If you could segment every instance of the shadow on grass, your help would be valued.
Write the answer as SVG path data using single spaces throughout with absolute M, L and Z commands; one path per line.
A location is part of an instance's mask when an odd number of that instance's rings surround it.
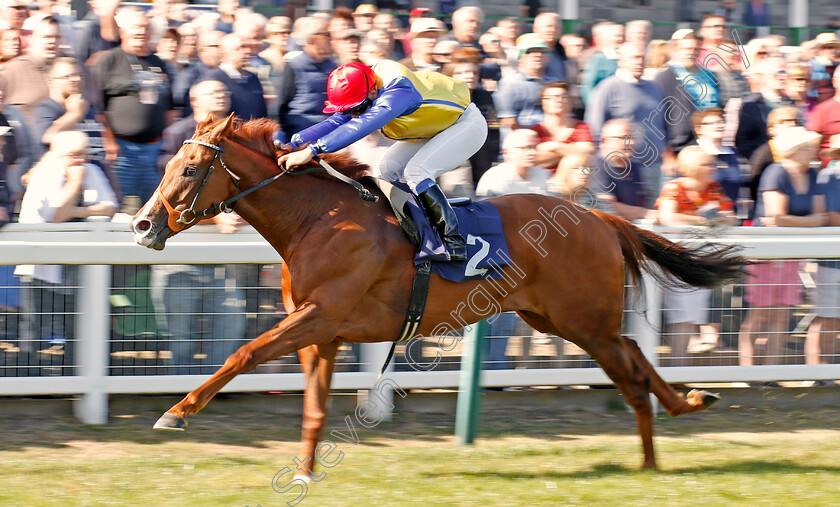
M 263 414 L 233 409 L 229 414 L 205 413 L 193 415 L 187 430 L 182 433 L 156 432 L 151 429 L 160 413 L 147 411 L 122 418 L 112 418 L 106 426 L 83 425 L 70 416 L 50 417 L 0 416 L 0 451 L 12 451 L 35 447 L 50 449 L 68 447 L 67 442 L 128 443 L 152 445 L 174 442 L 240 446 L 262 449 L 281 444 L 297 445 L 300 438 L 301 416 L 285 414 Z M 479 440 L 484 441 L 507 438 L 527 438 L 549 442 L 570 441 L 579 437 L 602 436 L 637 436 L 635 419 L 632 414 L 621 410 L 605 412 L 567 411 L 553 408 L 544 410 L 488 410 L 481 413 Z M 755 408 L 731 409 L 723 408 L 677 418 L 657 418 L 657 435 L 676 437 L 702 436 L 706 434 L 786 432 L 805 430 L 837 430 L 836 422 L 840 416 L 840 408 L 780 409 Z M 408 442 L 436 445 L 453 445 L 455 417 L 447 414 L 396 413 L 393 421 L 384 421 L 373 429 L 365 429 L 350 415 L 362 445 L 374 447 L 398 447 Z M 345 418 L 349 413 L 334 411 L 324 435 L 327 439 L 332 431 L 349 432 Z M 747 442 L 736 442 L 731 445 L 753 446 Z
M 512 472 L 488 472 L 474 471 L 443 473 L 421 473 L 420 476 L 429 479 L 442 479 L 465 478 L 515 480 L 531 480 L 613 478 L 625 476 L 634 476 L 642 474 L 654 474 L 658 476 L 676 476 L 702 474 L 707 477 L 711 474 L 730 474 L 753 475 L 778 474 L 800 474 L 813 473 L 818 471 L 836 474 L 840 474 L 840 467 L 826 466 L 806 466 L 786 460 L 773 461 L 749 460 L 718 465 L 683 467 L 674 469 L 662 470 L 647 470 L 629 467 L 613 463 L 595 465 L 588 470 L 579 470 L 567 473 L 551 471 L 540 473 Z

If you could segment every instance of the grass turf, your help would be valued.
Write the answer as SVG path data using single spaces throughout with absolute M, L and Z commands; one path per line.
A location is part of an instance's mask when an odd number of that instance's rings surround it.
M 301 505 L 766 505 L 837 505 L 840 498 L 840 408 L 790 409 L 728 407 L 722 403 L 710 411 L 674 419 L 664 416 L 657 419 L 657 451 L 661 471 L 640 471 L 641 453 L 633 415 L 620 410 L 603 413 L 517 410 L 484 412 L 477 445 L 464 447 L 455 444 L 452 416 L 403 414 L 370 430 L 356 424 L 359 440 L 357 446 L 332 437 L 337 446 L 330 459 L 344 455 L 319 483 L 313 483 Z M 0 417 L 0 505 L 134 505 L 145 506 L 260 505 L 267 507 L 293 501 L 297 488 L 283 496 L 272 489 L 272 478 L 284 467 L 294 468 L 293 459 L 298 453 L 299 417 L 199 414 L 185 433 L 157 433 L 150 429 L 158 414 L 144 413 L 99 427 L 80 425 L 70 418 L 32 419 Z M 345 431 L 344 414 L 335 414 L 328 429 Z M 278 484 L 285 484 L 292 476 L 288 473 Z

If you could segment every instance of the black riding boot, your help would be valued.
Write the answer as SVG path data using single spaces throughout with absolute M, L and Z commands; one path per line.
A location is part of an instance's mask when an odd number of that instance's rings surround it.
M 440 187 L 436 184 L 419 194 L 419 199 L 425 209 L 427 215 L 443 241 L 451 261 L 462 261 L 467 260 L 466 244 L 464 238 L 459 232 L 457 217 Z

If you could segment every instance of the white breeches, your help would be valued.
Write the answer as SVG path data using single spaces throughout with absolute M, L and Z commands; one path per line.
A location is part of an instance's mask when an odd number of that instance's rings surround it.
M 378 168 L 380 177 L 388 181 L 396 181 L 403 177 L 413 192 L 420 182 L 427 179 L 435 180 L 439 175 L 456 168 L 466 161 L 482 147 L 486 139 L 488 130 L 486 120 L 476 106 L 471 103 L 455 123 L 428 140 L 420 141 L 398 141 L 388 149 L 381 160 Z

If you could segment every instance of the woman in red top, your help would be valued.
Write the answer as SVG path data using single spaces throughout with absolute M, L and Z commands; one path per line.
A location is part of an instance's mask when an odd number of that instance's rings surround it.
M 556 170 L 560 160 L 567 155 L 573 155 L 590 156 L 594 151 L 593 137 L 587 124 L 577 119 L 572 116 L 572 103 L 568 88 L 568 83 L 561 81 L 556 81 L 545 85 L 541 95 L 541 104 L 545 116 L 542 122 L 529 128 L 537 132 L 539 144 L 537 148 L 537 165 L 548 168 L 552 171 Z
M 678 169 L 682 176 L 665 184 L 655 205 L 659 211 L 660 223 L 664 225 L 706 225 L 710 223 L 709 216 L 716 222 L 724 222 L 730 225 L 736 224 L 732 201 L 727 197 L 722 187 L 716 180 L 715 175 L 717 164 L 715 157 L 707 154 L 700 146 L 689 146 L 682 150 L 678 158 Z M 718 213 L 710 213 L 714 209 Z
M 717 160 L 715 156 L 707 154 L 701 146 L 689 146 L 680 151 L 678 158 L 678 171 L 682 176 L 665 184 L 655 205 L 659 212 L 659 220 L 662 225 L 707 225 L 711 223 L 723 222 L 732 225 L 736 224 L 732 201 L 727 198 L 722 186 L 716 181 Z M 663 365 L 678 366 L 688 365 L 689 343 L 692 337 L 700 338 L 700 326 L 707 324 L 712 292 L 710 289 L 697 289 L 691 288 L 670 290 L 664 294 L 664 338 L 671 348 L 670 361 L 664 360 Z

